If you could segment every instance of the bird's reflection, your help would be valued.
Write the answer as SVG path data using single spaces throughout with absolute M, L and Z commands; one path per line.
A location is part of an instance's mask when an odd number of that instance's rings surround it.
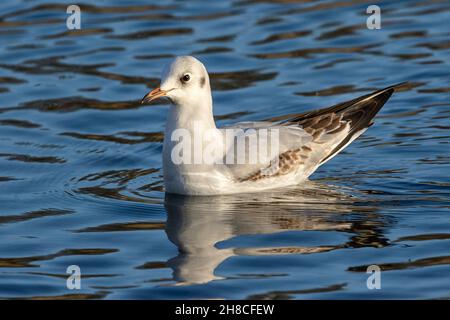
M 379 228 L 385 223 L 376 214 L 374 205 L 358 205 L 358 199 L 339 189 L 311 182 L 301 188 L 295 187 L 265 193 L 204 197 L 194 197 L 166 194 L 165 205 L 168 215 L 166 230 L 168 237 L 178 248 L 179 252 L 177 256 L 169 260 L 167 264 L 173 271 L 173 277 L 177 285 L 205 283 L 223 278 L 215 274 L 215 269 L 228 258 L 236 255 L 299 254 L 323 252 L 345 247 L 378 246 L 387 245 Z M 289 230 L 308 231 L 314 230 L 327 231 L 343 231 L 352 234 L 347 242 L 335 245 L 304 247 L 237 248 L 218 248 L 217 243 L 241 235 L 264 234 L 276 233 Z M 357 218 L 362 213 L 370 219 Z

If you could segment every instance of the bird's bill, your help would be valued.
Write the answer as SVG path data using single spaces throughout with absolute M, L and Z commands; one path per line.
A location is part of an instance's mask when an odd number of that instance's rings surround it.
M 147 103 L 154 100 L 167 95 L 167 93 L 171 90 L 163 90 L 159 87 L 158 87 L 145 95 L 142 99 L 141 102 L 141 104 Z

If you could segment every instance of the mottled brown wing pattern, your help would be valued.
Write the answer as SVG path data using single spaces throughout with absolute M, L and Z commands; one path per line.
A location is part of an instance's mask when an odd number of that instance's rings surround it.
M 336 134 L 340 132 L 346 128 L 347 121 L 343 120 L 343 114 L 328 113 L 308 119 L 298 121 L 297 123 L 308 133 L 312 136 L 313 140 L 312 142 L 321 144 L 327 142 L 327 140 L 322 138 L 324 134 Z
M 276 162 L 272 162 L 269 166 L 254 173 L 247 177 L 239 180 L 242 181 L 255 181 L 265 178 L 283 175 L 290 173 L 298 167 L 305 164 L 313 151 L 312 146 L 314 144 L 323 144 L 329 142 L 331 136 L 325 134 L 336 134 L 347 128 L 347 122 L 342 120 L 342 115 L 330 113 L 313 118 L 297 122 L 305 131 L 312 136 L 312 141 L 306 145 L 305 145 L 293 150 L 289 150 L 282 153 L 278 156 L 278 165 Z
M 368 95 L 327 108 L 300 114 L 278 118 L 283 124 L 290 125 L 297 124 L 312 136 L 313 140 L 307 145 L 281 153 L 276 160 L 278 160 L 277 166 L 272 163 L 268 168 L 261 169 L 247 177 L 239 179 L 240 182 L 249 181 L 256 181 L 265 178 L 288 174 L 300 166 L 304 166 L 308 161 L 312 162 L 316 162 L 313 171 L 318 165 L 323 163 L 339 152 L 350 142 L 371 125 L 374 117 L 396 89 L 405 84 L 400 84 L 380 90 Z M 313 150 L 315 143 L 320 152 L 314 152 Z M 348 130 L 342 139 L 344 130 Z M 340 137 L 340 141 L 336 141 L 337 137 Z M 324 146 L 322 147 L 317 146 L 317 144 Z M 271 119 L 273 122 L 277 119 Z
M 247 177 L 239 179 L 240 182 L 249 181 L 255 181 L 266 178 L 284 175 L 290 172 L 299 166 L 304 165 L 308 155 L 312 150 L 309 146 L 303 146 L 293 150 L 289 150 L 280 154 L 278 157 L 278 163 L 273 161 L 269 166 L 254 173 Z

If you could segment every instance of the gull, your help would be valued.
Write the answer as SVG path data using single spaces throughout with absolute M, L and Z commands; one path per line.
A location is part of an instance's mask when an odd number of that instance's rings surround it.
M 213 104 L 209 76 L 205 66 L 197 59 L 191 56 L 179 56 L 163 69 L 160 86 L 145 95 L 141 102 L 145 103 L 164 97 L 169 99 L 171 103 L 166 122 L 163 146 L 163 174 L 165 191 L 169 193 L 189 195 L 212 195 L 259 192 L 264 190 L 302 184 L 317 168 L 328 161 L 341 151 L 371 126 L 375 116 L 396 89 L 402 84 L 394 85 L 334 106 L 299 114 L 288 115 L 265 121 L 255 122 L 243 122 L 217 129 L 213 115 Z M 236 145 L 244 140 L 244 148 Z M 277 134 L 268 136 L 267 131 Z M 230 136 L 229 131 L 236 133 Z

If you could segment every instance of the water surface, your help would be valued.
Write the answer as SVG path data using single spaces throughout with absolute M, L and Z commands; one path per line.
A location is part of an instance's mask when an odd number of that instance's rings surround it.
M 382 30 L 367 30 L 365 9 L 373 1 L 158 1 L 128 1 L 122 4 L 109 0 L 82 4 L 82 30 L 68 31 L 65 23 L 67 2 L 35 1 L 1 1 L 0 14 L 0 298 L 51 298 L 144 299 L 212 298 L 309 299 L 450 298 L 450 64 L 449 1 L 381 1 Z M 193 54 L 203 61 L 211 73 L 216 119 L 221 126 L 237 121 L 253 121 L 332 105 L 398 82 L 408 81 L 381 110 L 375 125 L 337 157 L 319 169 L 305 185 L 257 194 L 196 198 L 164 194 L 162 182 L 161 151 L 167 105 L 141 106 L 138 100 L 157 84 L 162 67 L 175 55 Z M 66 267 L 78 264 L 82 273 L 82 290 L 66 289 Z M 382 270 L 382 290 L 367 290 L 367 266 L 377 264 Z

